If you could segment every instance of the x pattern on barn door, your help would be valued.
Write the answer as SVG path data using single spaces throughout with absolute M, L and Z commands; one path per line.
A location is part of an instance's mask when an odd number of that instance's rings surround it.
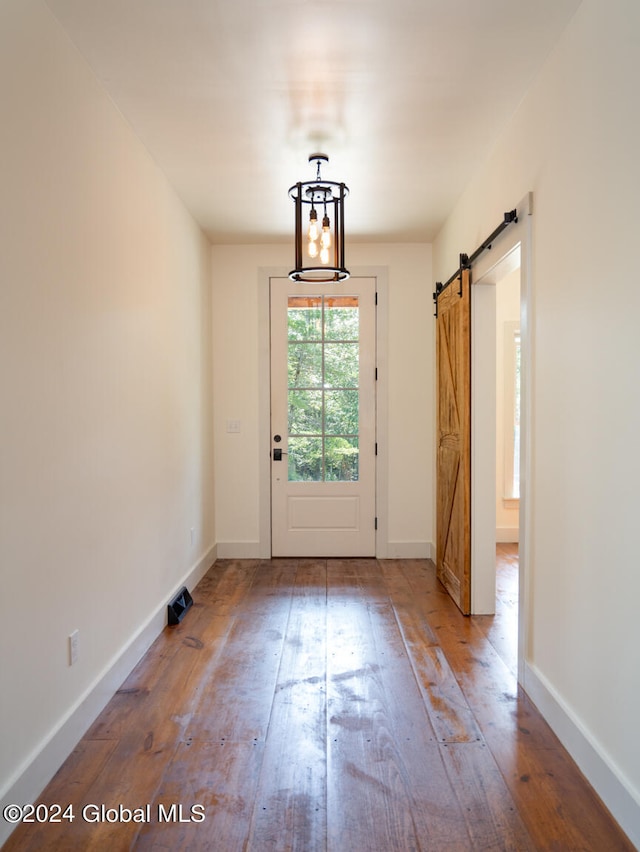
M 463 613 L 469 614 L 471 581 L 470 570 L 470 500 L 471 486 L 470 446 L 470 271 L 462 268 L 459 276 L 437 295 L 437 379 L 438 383 L 437 513 L 437 575 Z

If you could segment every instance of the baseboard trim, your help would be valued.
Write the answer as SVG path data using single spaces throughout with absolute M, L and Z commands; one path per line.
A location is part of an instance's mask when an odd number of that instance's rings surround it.
M 416 541 L 397 541 L 395 542 L 388 542 L 384 554 L 378 558 L 435 559 L 435 547 L 432 542 Z M 217 546 L 217 559 L 254 559 L 271 558 L 264 556 L 260 542 L 252 541 L 241 541 L 237 542 L 219 542 Z
M 524 688 L 589 782 L 633 844 L 640 849 L 640 796 L 571 711 L 545 677 L 532 665 L 525 663 L 524 672 Z
M 132 638 L 129 643 L 97 678 L 45 740 L 37 746 L 0 794 L 1 808 L 14 803 L 22 805 L 35 802 L 43 790 L 135 666 L 167 625 L 167 604 L 172 595 L 185 585 L 193 589 L 215 561 L 217 556 L 217 546 L 213 545 L 185 574 L 167 594 L 167 599 L 147 620 Z M 2 820 L 0 824 L 0 848 L 10 835 L 14 826 Z

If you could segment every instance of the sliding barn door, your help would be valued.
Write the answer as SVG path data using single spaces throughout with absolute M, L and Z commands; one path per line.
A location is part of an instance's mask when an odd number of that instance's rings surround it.
M 470 270 L 461 270 L 461 278 L 457 278 L 439 294 L 437 301 L 437 406 L 437 575 L 462 612 L 470 614 L 471 567 L 470 562 L 470 497 L 471 493 L 470 434 L 471 397 L 470 390 Z

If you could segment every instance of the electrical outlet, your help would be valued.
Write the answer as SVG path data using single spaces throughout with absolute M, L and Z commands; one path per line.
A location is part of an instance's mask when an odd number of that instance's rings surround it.
M 79 652 L 79 630 L 75 629 L 68 637 L 69 665 L 72 666 L 77 663 Z
M 233 433 L 237 434 L 241 432 L 241 421 L 236 419 L 228 419 L 227 422 L 227 433 Z

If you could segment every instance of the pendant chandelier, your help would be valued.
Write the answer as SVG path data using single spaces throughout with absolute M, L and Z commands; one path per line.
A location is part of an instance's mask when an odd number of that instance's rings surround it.
M 328 162 L 328 156 L 317 153 L 309 156 L 309 161 L 317 164 L 316 181 L 299 182 L 289 189 L 289 196 L 293 199 L 295 207 L 295 268 L 288 274 L 292 280 L 304 282 L 337 282 L 346 280 L 351 276 L 344 263 L 344 201 L 349 191 L 345 184 L 321 179 L 321 164 Z

